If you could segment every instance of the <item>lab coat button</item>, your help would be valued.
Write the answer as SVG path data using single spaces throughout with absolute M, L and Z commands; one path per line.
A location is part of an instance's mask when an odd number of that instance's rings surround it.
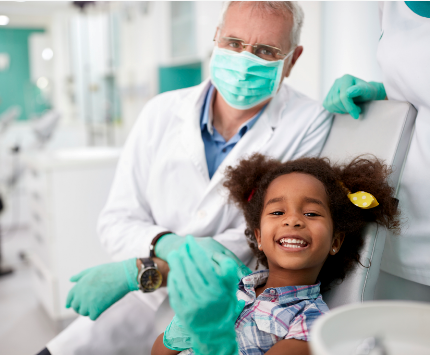
M 203 210 L 201 210 L 197 212 L 197 214 L 198 218 L 202 219 L 206 217 L 206 212 Z

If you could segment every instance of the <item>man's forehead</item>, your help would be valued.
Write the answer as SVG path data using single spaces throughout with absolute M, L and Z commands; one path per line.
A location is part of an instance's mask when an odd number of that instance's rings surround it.
M 289 45 L 289 36 L 293 23 L 293 19 L 291 13 L 285 13 L 282 11 L 277 11 L 273 9 L 269 11 L 268 10 L 255 5 L 251 2 L 240 3 L 231 5 L 227 10 L 224 23 L 221 32 L 222 36 L 239 38 L 249 42 L 253 40 L 257 42 L 270 45 L 277 47 L 281 46 L 284 47 Z

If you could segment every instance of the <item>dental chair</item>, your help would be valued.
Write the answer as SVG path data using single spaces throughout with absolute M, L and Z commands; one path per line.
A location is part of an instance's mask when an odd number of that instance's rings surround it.
M 363 112 L 357 120 L 352 119 L 349 115 L 339 114 L 335 116 L 332 128 L 322 151 L 321 157 L 327 157 L 333 162 L 342 162 L 363 154 L 372 154 L 381 159 L 388 165 L 392 166 L 393 172 L 390 178 L 390 185 L 396 189 L 397 196 L 400 180 L 412 136 L 417 110 L 407 102 L 389 101 L 384 100 L 366 103 L 361 106 Z M 348 275 L 341 284 L 333 286 L 329 291 L 323 293 L 323 298 L 330 309 L 347 304 L 369 301 L 374 299 L 384 246 L 387 235 L 387 230 L 372 222 L 365 229 L 364 245 L 360 253 L 360 263 L 365 266 L 357 265 Z

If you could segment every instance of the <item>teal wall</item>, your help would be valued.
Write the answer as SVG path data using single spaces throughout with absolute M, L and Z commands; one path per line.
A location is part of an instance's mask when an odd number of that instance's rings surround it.
M 178 66 L 168 66 L 159 68 L 159 93 L 194 86 L 200 84 L 202 81 L 202 63 L 200 62 L 191 64 Z
M 30 113 L 28 108 L 35 108 L 34 101 L 40 102 L 40 92 L 35 86 L 30 83 L 29 51 L 28 36 L 35 32 L 44 32 L 44 29 L 28 29 L 6 28 L 0 28 L 0 53 L 8 53 L 10 60 L 9 69 L 0 72 L 0 115 L 11 106 L 16 105 L 20 106 L 22 111 L 19 120 L 26 120 Z M 43 108 L 38 106 L 38 110 Z

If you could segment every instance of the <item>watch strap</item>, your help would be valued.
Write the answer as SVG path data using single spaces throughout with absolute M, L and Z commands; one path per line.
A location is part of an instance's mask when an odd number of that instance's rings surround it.
M 148 268 L 151 267 L 156 267 L 155 263 L 154 262 L 151 257 L 147 258 L 139 258 L 142 263 L 142 269 Z
M 160 238 L 167 234 L 172 234 L 172 232 L 170 231 L 164 231 L 162 232 L 157 234 L 153 239 L 150 245 L 150 251 L 149 255 L 152 259 L 152 257 L 156 257 L 155 252 L 155 245 Z

